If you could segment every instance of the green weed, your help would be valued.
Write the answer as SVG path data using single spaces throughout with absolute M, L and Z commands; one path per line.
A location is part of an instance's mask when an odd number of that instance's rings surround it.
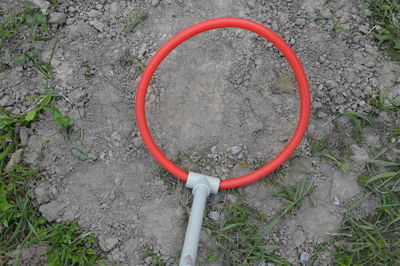
M 391 88 L 382 88 L 380 92 L 378 97 L 376 98 L 370 98 L 369 100 L 372 106 L 376 107 L 375 108 L 390 112 L 395 112 L 399 110 L 400 110 L 400 96 L 399 96 L 392 100 L 388 99 L 388 95 L 390 91 Z
M 69 224 L 52 224 L 47 222 L 45 218 L 41 217 L 40 213 L 37 208 L 31 203 L 30 192 L 28 181 L 38 176 L 38 172 L 22 165 L 16 165 L 10 170 L 6 171 L 2 170 L 0 176 L 0 222 L 3 229 L 0 232 L 0 260 L 6 261 L 12 258 L 15 265 L 19 265 L 20 254 L 23 249 L 35 244 L 47 244 L 50 248 L 46 255 L 48 257 L 49 265 L 91 265 L 95 262 L 99 261 L 99 256 L 93 248 L 96 246 L 94 237 L 91 235 L 83 235 L 74 221 Z
M 391 167 L 390 171 L 377 174 L 372 176 L 368 174 L 360 176 L 360 184 L 369 191 L 365 197 L 351 205 L 348 210 L 354 209 L 360 205 L 371 195 L 375 195 L 380 201 L 372 214 L 365 218 L 359 219 L 347 216 L 344 220 L 341 228 L 340 235 L 335 242 L 337 253 L 336 251 L 337 265 L 400 265 L 400 230 L 400 191 L 399 187 L 400 171 L 400 161 L 389 161 L 375 160 L 370 162 L 370 164 Z
M 51 111 L 57 113 L 55 120 L 63 126 L 70 125 L 70 120 L 61 115 L 61 120 L 57 119 L 60 114 L 52 103 L 53 95 L 48 94 L 41 97 L 33 109 L 22 115 L 18 116 L 4 109 L 0 109 L 0 208 L 0 263 L 6 263 L 11 260 L 14 265 L 19 265 L 22 250 L 36 244 L 44 244 L 49 246 L 49 250 L 46 254 L 50 265 L 92 265 L 100 261 L 100 257 L 93 247 L 96 247 L 94 236 L 81 233 L 75 221 L 68 224 L 53 224 L 46 221 L 31 201 L 31 194 L 29 181 L 38 177 L 39 173 L 35 170 L 20 164 L 15 164 L 10 170 L 5 167 L 11 156 L 19 147 L 19 138 L 15 127 L 28 126 L 36 120 L 41 111 Z
M 140 14 L 136 14 L 135 18 L 128 18 L 129 24 L 122 29 L 122 32 L 127 33 L 131 31 L 140 23 L 144 21 L 148 18 L 148 14 L 146 13 L 138 13 Z
M 279 215 L 273 220 L 278 220 L 298 207 L 306 196 L 312 193 L 314 189 L 313 185 L 310 179 L 308 178 L 303 178 L 296 187 L 280 186 L 281 188 L 279 192 L 274 195 L 279 196 L 285 198 L 287 201 L 282 210 L 280 215 Z
M 208 261 L 213 261 L 221 257 L 221 265 L 251 265 L 256 262 L 261 261 L 273 262 L 279 265 L 290 265 L 275 255 L 275 251 L 281 247 L 268 244 L 266 237 L 275 227 L 283 217 L 298 207 L 303 199 L 313 191 L 313 186 L 308 178 L 304 178 L 296 187 L 290 187 L 280 186 L 280 191 L 275 195 L 285 198 L 286 202 L 279 214 L 271 220 L 267 226 L 262 227 L 262 224 L 267 220 L 267 215 L 257 213 L 250 208 L 238 203 L 230 203 L 224 210 L 226 220 L 219 222 L 214 222 L 210 220 L 206 220 L 205 225 L 205 230 L 216 239 L 215 243 L 219 250 L 208 255 Z
M 219 251 L 211 253 L 208 257 L 208 261 L 213 261 L 220 257 L 222 265 L 250 265 L 250 264 L 260 260 L 278 263 L 281 265 L 288 265 L 287 263 L 275 255 L 273 254 L 280 246 L 269 245 L 264 237 L 265 235 L 256 222 L 259 217 L 253 210 L 243 205 L 235 203 L 231 203 L 224 210 L 226 218 L 223 222 L 214 222 L 210 220 L 205 220 L 205 229 L 216 241 L 215 243 Z
M 335 31 L 342 31 L 347 32 L 349 31 L 342 26 L 340 26 L 339 21 L 334 21 L 332 25 L 332 30 Z
M 31 109 L 24 114 L 20 115 L 19 117 L 15 115 L 11 116 L 1 116 L 0 118 L 3 122 L 3 126 L 10 126 L 19 123 L 23 125 L 27 125 L 37 120 L 40 113 L 44 111 L 48 111 L 52 113 L 54 120 L 56 128 L 60 130 L 67 130 L 75 123 L 71 118 L 67 116 L 62 114 L 61 112 L 52 102 L 54 98 L 60 96 L 55 94 L 46 94 L 42 96 L 34 97 L 40 99 Z
M 22 17 L 21 15 L 16 13 L 8 16 L 0 15 L 0 20 L 1 18 L 0 25 L 0 49 L 2 46 L 4 41 L 5 41 L 11 36 L 18 33 L 22 22 Z
M 340 161 L 340 160 L 336 158 L 332 155 L 328 153 L 321 153 L 321 155 L 329 159 L 337 166 L 343 170 L 346 171 L 350 170 L 350 165 L 348 163 Z
M 328 145 L 329 137 L 327 136 L 325 136 L 320 139 L 312 138 L 309 139 L 309 144 L 311 155 L 314 156 L 318 155 L 326 149 Z
M 32 41 L 47 40 L 50 38 L 50 34 L 48 29 L 47 20 L 45 16 L 42 13 L 40 9 L 37 9 L 31 8 L 27 1 L 24 4 L 24 8 L 23 13 L 19 16 L 21 16 L 25 25 L 29 26 L 29 27 L 31 34 L 28 38 L 28 40 Z
M 376 28 L 378 25 L 377 31 L 378 33 L 374 35 L 380 44 L 385 44 L 389 52 L 393 55 L 396 60 L 400 60 L 400 26 L 399 22 L 400 4 L 397 0 L 364 0 L 372 14 L 370 21 L 371 25 Z
M 60 110 L 53 106 L 51 109 L 54 119 L 56 127 L 61 130 L 68 130 L 74 123 L 74 122 L 71 118 L 67 116 L 62 114 Z
M 46 241 L 50 246 L 51 248 L 46 255 L 49 261 L 49 265 L 93 265 L 99 261 L 99 257 L 96 250 L 94 249 L 96 241 L 92 234 L 83 234 L 80 230 L 75 220 L 67 224 L 55 224 L 45 231 L 42 240 Z
M 151 257 L 150 264 L 156 266 L 161 266 L 165 265 L 164 261 L 158 257 L 158 256 L 152 249 L 148 248 L 146 248 L 143 253 L 143 256 L 144 258 Z

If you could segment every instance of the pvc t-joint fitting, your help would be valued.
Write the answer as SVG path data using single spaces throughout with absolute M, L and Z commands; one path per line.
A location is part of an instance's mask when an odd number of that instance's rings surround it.
M 193 189 L 193 193 L 194 195 L 195 187 L 198 185 L 203 185 L 207 186 L 210 191 L 211 194 L 215 194 L 218 192 L 220 181 L 220 179 L 214 177 L 201 174 L 193 172 L 189 172 L 188 178 L 186 183 L 186 187 L 191 188 Z
M 194 266 L 196 261 L 197 253 L 198 246 L 202 223 L 206 200 L 210 193 L 216 194 L 218 191 L 220 180 L 217 178 L 196 173 L 190 172 L 187 180 L 186 187 L 192 188 L 193 197 L 193 201 L 184 242 L 179 266 Z

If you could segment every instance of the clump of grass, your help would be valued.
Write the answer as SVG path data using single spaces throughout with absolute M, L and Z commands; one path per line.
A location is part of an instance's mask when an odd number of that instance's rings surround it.
M 265 235 L 255 222 L 263 218 L 251 209 L 243 205 L 235 203 L 232 203 L 225 208 L 226 219 L 221 222 L 214 222 L 206 219 L 205 226 L 206 231 L 215 238 L 218 252 L 211 253 L 208 257 L 208 261 L 211 262 L 221 257 L 221 263 L 224 265 L 248 265 L 260 260 L 268 261 L 278 263 L 281 265 L 286 265 L 288 264 L 273 253 L 280 247 L 273 245 L 269 245 L 264 238 Z
M 345 171 L 348 171 L 350 169 L 350 165 L 349 164 L 338 159 L 332 155 L 328 153 L 322 153 L 321 155 L 331 160 L 333 163 L 334 164 L 340 168 Z
M 100 261 L 100 257 L 94 247 L 96 247 L 94 236 L 90 234 L 84 234 L 78 227 L 76 222 L 72 222 L 68 224 L 57 224 L 49 223 L 45 218 L 41 216 L 39 210 L 31 201 L 31 193 L 29 185 L 29 181 L 38 177 L 39 173 L 35 170 L 20 164 L 14 164 L 10 170 L 5 168 L 11 156 L 19 147 L 19 139 L 16 133 L 16 127 L 23 125 L 28 126 L 35 121 L 41 111 L 46 109 L 55 110 L 48 107 L 51 103 L 52 95 L 45 95 L 34 109 L 23 115 L 19 116 L 13 114 L 5 109 L 1 109 L 0 118 L 0 225 L 0 262 L 6 264 L 11 260 L 14 265 L 19 265 L 22 250 L 36 244 L 44 244 L 49 246 L 49 250 L 46 254 L 50 265 L 92 265 Z
M 76 221 L 73 221 L 68 224 L 54 224 L 48 228 L 42 231 L 43 235 L 40 240 L 48 243 L 51 248 L 46 254 L 48 258 L 50 265 L 93 265 L 101 261 L 97 252 L 94 248 L 96 245 L 96 240 L 92 234 L 84 234 L 79 228 Z
M 383 88 L 379 93 L 378 97 L 376 98 L 370 98 L 369 100 L 372 106 L 376 107 L 375 108 L 383 110 L 389 112 L 395 112 L 399 110 L 400 110 L 400 96 L 399 96 L 392 100 L 388 99 L 388 95 L 390 91 L 391 88 L 387 87 L 389 88 Z
M 319 139 L 315 138 L 310 138 L 309 141 L 309 146 L 311 155 L 314 156 L 318 155 L 326 149 L 328 145 L 329 137 L 327 136 L 325 136 Z
M 399 22 L 400 4 L 397 0 L 366 0 L 368 7 L 372 14 L 370 21 L 373 27 L 377 28 L 378 33 L 374 35 L 380 44 L 385 44 L 396 60 L 400 60 L 400 26 Z
M 222 265 L 251 265 L 256 262 L 262 261 L 273 262 L 282 265 L 290 265 L 285 261 L 274 254 L 281 246 L 270 245 L 266 237 L 275 227 L 283 217 L 291 212 L 298 207 L 303 199 L 313 191 L 312 182 L 307 178 L 305 178 L 295 187 L 280 186 L 280 191 L 275 195 L 285 198 L 286 202 L 279 214 L 271 220 L 265 228 L 261 225 L 267 221 L 267 215 L 257 213 L 252 209 L 242 204 L 236 203 L 231 203 L 226 207 L 224 211 L 226 218 L 223 222 L 214 222 L 206 219 L 205 228 L 216 240 L 215 244 L 218 248 L 218 252 L 211 253 L 208 257 L 208 261 L 212 262 L 220 257 Z
M 39 9 L 32 8 L 25 0 L 23 11 L 18 13 L 14 13 L 9 15 L 0 14 L 0 48 L 2 47 L 3 43 L 11 39 L 11 37 L 18 34 L 23 26 L 27 26 L 30 33 L 27 39 L 30 41 L 45 40 L 49 39 L 50 35 L 49 32 L 46 18 Z
M 45 218 L 41 216 L 37 208 L 32 204 L 30 194 L 31 192 L 28 183 L 31 179 L 37 178 L 38 172 L 28 167 L 21 165 L 15 165 L 11 170 L 5 171 L 3 168 L 0 174 L 0 221 L 2 229 L 0 232 L 0 261 L 6 262 L 12 258 L 14 265 L 19 265 L 21 251 L 35 244 L 44 244 L 49 246 L 49 250 L 46 254 L 50 265 L 91 265 L 99 261 L 100 257 L 94 247 L 96 247 L 96 242 L 92 234 L 84 234 L 79 228 L 75 221 L 68 224 L 54 224 L 47 222 Z
M 336 32 L 341 31 L 348 32 L 348 30 L 342 26 L 341 26 L 339 21 L 334 21 L 332 25 L 332 30 Z
M 364 124 L 365 123 L 370 124 L 368 125 L 375 126 L 376 122 L 371 118 L 365 115 L 355 112 L 348 112 L 344 114 L 344 115 L 349 118 L 352 122 L 354 126 L 353 133 L 352 131 L 352 136 L 354 140 L 357 144 L 361 144 L 363 140 Z
M 372 214 L 365 218 L 359 219 L 352 217 L 346 217 L 342 224 L 340 233 L 335 242 L 337 249 L 336 256 L 338 265 L 400 265 L 400 210 L 400 191 L 399 187 L 400 171 L 400 161 L 394 162 L 388 161 L 376 160 L 369 162 L 373 165 L 384 165 L 390 167 L 389 171 L 372 176 L 368 175 L 364 175 L 360 176 L 360 184 L 366 188 L 369 192 L 362 200 L 351 206 L 352 209 L 358 206 L 370 196 L 374 194 L 379 199 L 379 203 Z
M 164 261 L 160 258 L 159 257 L 151 248 L 145 248 L 145 250 L 143 252 L 143 257 L 146 258 L 151 257 L 150 264 L 156 266 L 163 266 L 165 265 Z
M 22 22 L 21 15 L 17 13 L 11 15 L 5 16 L 2 14 L 0 14 L 1 21 L 0 24 L 0 49 L 2 46 L 4 41 L 5 41 L 11 36 L 17 33 L 18 33 L 20 27 Z
M 60 96 L 56 94 L 46 94 L 37 97 L 33 97 L 34 99 L 38 99 L 37 103 L 27 111 L 23 114 L 19 116 L 11 113 L 7 116 L 3 115 L 0 118 L 4 126 L 11 126 L 19 123 L 22 125 L 28 125 L 33 122 L 37 120 L 39 116 L 39 114 L 45 111 L 51 112 L 54 119 L 55 124 L 56 128 L 62 131 L 66 131 L 73 126 L 74 122 L 71 118 L 66 115 L 63 115 L 62 113 L 52 102 L 54 98 Z
M 314 188 L 312 181 L 308 178 L 303 178 L 296 187 L 281 186 L 281 190 L 277 193 L 274 195 L 278 196 L 283 197 L 287 200 L 287 202 L 284 206 L 281 212 L 274 220 L 278 220 L 298 207 L 299 207 L 302 201 L 305 197 L 313 192 Z
M 129 24 L 122 29 L 122 32 L 127 33 L 131 31 L 140 23 L 144 21 L 148 18 L 148 14 L 146 13 L 140 13 L 136 14 L 135 18 L 128 18 Z

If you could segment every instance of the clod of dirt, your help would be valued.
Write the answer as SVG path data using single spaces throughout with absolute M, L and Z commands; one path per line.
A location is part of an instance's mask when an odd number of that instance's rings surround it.
M 67 18 L 65 14 L 61 12 L 55 12 L 50 14 L 49 23 L 57 25 L 60 25 L 65 24 Z
M 25 127 L 21 127 L 19 133 L 20 141 L 20 145 L 24 147 L 25 146 L 28 144 L 29 137 L 30 133 L 30 130 L 29 129 Z
M 47 11 L 50 6 L 50 2 L 45 0 L 29 0 L 31 3 L 40 8 L 43 14 L 47 15 L 48 12 Z
M 23 149 L 18 149 L 12 154 L 5 168 L 5 170 L 9 170 L 11 169 L 17 164 L 21 162 L 23 157 L 24 151 Z

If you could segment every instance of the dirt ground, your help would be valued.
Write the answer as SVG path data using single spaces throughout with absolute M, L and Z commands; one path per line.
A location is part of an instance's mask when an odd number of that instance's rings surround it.
M 347 205 L 365 194 L 357 182 L 357 171 L 369 157 L 369 148 L 379 146 L 381 136 L 373 130 L 365 130 L 364 145 L 346 141 L 334 132 L 338 125 L 345 127 L 351 122 L 337 114 L 352 111 L 363 113 L 371 111 L 371 107 L 364 99 L 377 96 L 381 89 L 392 85 L 400 75 L 400 66 L 381 53 L 368 35 L 369 28 L 364 19 L 366 13 L 357 1 L 291 0 L 271 1 L 259 0 L 193 1 L 189 0 L 161 1 L 59 0 L 57 5 L 51 6 L 45 0 L 30 0 L 49 16 L 51 29 L 59 33 L 59 43 L 52 61 L 55 72 L 54 86 L 66 97 L 58 99 L 57 106 L 75 120 L 71 134 L 57 134 L 50 116 L 45 116 L 30 128 L 21 128 L 26 162 L 43 170 L 42 179 L 33 184 L 35 199 L 43 215 L 50 221 L 68 221 L 76 219 L 82 228 L 95 234 L 108 259 L 118 265 L 148 265 L 143 256 L 143 248 L 150 247 L 169 265 L 175 265 L 182 245 L 191 198 L 184 184 L 163 171 L 144 146 L 136 126 L 134 95 L 144 66 L 161 45 L 180 30 L 205 19 L 226 16 L 242 17 L 259 22 L 277 32 L 292 46 L 302 62 L 308 77 L 312 94 L 312 115 L 307 135 L 293 158 L 271 177 L 284 184 L 293 185 L 306 175 L 312 179 L 316 189 L 295 212 L 285 218 L 270 235 L 271 243 L 281 245 L 278 255 L 293 265 L 300 265 L 300 253 L 314 254 L 316 246 L 331 238 L 338 230 Z M 168 157 L 177 161 L 186 169 L 224 178 L 242 175 L 270 160 L 284 147 L 294 130 L 298 115 L 299 97 L 292 71 L 282 55 L 269 43 L 252 33 L 236 29 L 220 29 L 205 33 L 182 44 L 162 63 L 152 81 L 147 98 L 147 115 L 154 138 Z M 3 106 L 8 106 L 16 113 L 21 113 L 28 107 L 23 100 L 26 95 L 35 95 L 34 88 L 43 82 L 41 77 L 31 70 L 16 66 L 0 73 L 0 96 Z M 239 199 L 260 212 L 273 217 L 282 205 L 282 201 L 275 197 L 269 181 L 265 179 L 246 187 L 220 193 L 215 201 Z M 347 172 L 325 160 L 310 155 L 310 139 L 332 135 L 330 145 L 351 151 L 351 170 Z M 206 265 L 211 236 L 203 235 L 199 252 L 199 265 Z M 43 59 L 50 57 L 54 41 L 39 41 L 34 44 Z M 9 13 L 22 7 L 14 1 L 7 0 L 0 3 L 0 10 Z M 126 33 L 122 30 L 130 24 L 129 19 L 145 13 L 149 16 Z M 327 251 L 317 256 L 316 265 L 332 264 L 332 254 Z M 370 201 L 355 211 L 359 215 L 367 215 Z M 334 30 L 331 24 L 336 21 L 342 28 Z M 16 47 L 25 52 L 29 47 Z M 400 94 L 399 85 L 394 93 Z

